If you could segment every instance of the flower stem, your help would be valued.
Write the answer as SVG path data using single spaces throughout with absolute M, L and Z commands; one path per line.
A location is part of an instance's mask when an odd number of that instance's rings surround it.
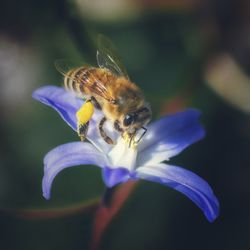
M 105 207 L 107 207 L 107 208 L 111 206 L 112 199 L 114 192 L 115 194 L 116 187 L 111 187 L 113 188 L 106 187 L 106 188 L 103 195 L 101 204 Z

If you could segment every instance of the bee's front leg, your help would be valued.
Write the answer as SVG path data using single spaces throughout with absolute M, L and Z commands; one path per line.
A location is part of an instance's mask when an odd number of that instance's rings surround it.
M 115 130 L 121 133 L 125 132 L 124 131 L 121 127 L 118 120 L 115 120 L 114 125 Z
M 106 143 L 111 144 L 115 144 L 113 140 L 107 135 L 103 128 L 104 124 L 106 121 L 107 120 L 106 117 L 103 117 L 100 122 L 99 125 L 99 130 L 102 137 Z
M 77 112 L 76 114 L 77 122 L 77 132 L 82 142 L 83 141 L 87 138 L 86 137 L 87 133 L 89 124 L 89 120 L 90 120 L 94 112 L 94 106 L 91 100 L 87 100 Z

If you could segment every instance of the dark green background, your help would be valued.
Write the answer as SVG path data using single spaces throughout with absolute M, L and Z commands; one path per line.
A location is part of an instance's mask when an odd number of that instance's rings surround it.
M 216 95 L 205 82 L 204 69 L 212 56 L 224 52 L 232 56 L 247 75 L 250 68 L 249 58 L 250 44 L 247 40 L 250 17 L 246 6 L 248 1 L 189 1 L 179 1 L 175 7 L 169 7 L 173 1 L 165 1 L 160 7 L 153 1 L 139 1 L 142 10 L 134 17 L 110 21 L 98 20 L 98 15 L 93 20 L 82 17 L 73 2 L 61 1 L 12 1 L 0 1 L 0 85 L 1 95 L 0 123 L 1 142 L 0 161 L 0 243 L 1 249 L 49 250 L 60 249 L 82 250 L 87 249 L 91 238 L 91 232 L 94 212 L 84 210 L 84 203 L 97 198 L 105 191 L 98 167 L 82 166 L 64 170 L 54 181 L 51 201 L 44 200 L 41 191 L 41 181 L 43 174 L 43 157 L 51 149 L 60 144 L 78 140 L 77 136 L 59 117 L 54 111 L 31 99 L 31 92 L 44 84 L 60 85 L 63 79 L 54 68 L 54 60 L 61 58 L 86 61 L 95 64 L 95 38 L 98 33 L 102 33 L 109 37 L 117 47 L 131 78 L 141 87 L 152 106 L 155 119 L 166 113 L 194 106 L 202 111 L 202 120 L 207 132 L 206 138 L 184 151 L 181 155 L 174 158 L 171 163 L 190 169 L 208 181 L 213 188 L 221 204 L 221 215 L 213 224 L 208 223 L 198 208 L 183 195 L 156 183 L 141 182 L 108 228 L 104 236 L 101 249 L 179 250 L 183 249 L 198 250 L 221 250 L 250 249 L 250 141 L 250 122 L 249 115 L 234 107 Z M 60 212 L 69 208 L 80 208 L 78 212 L 53 218 L 31 218 L 20 215 L 20 211 L 34 209 L 55 209 Z M 7 98 L 3 98 L 5 83 L 15 74 L 11 95 Z M 19 79 L 35 79 L 29 84 L 20 85 Z

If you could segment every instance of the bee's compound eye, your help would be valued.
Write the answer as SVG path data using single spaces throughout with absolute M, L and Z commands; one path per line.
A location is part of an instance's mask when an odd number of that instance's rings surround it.
M 123 122 L 124 126 L 128 126 L 131 125 L 131 124 L 134 120 L 134 116 L 129 114 L 128 113 L 125 117 Z

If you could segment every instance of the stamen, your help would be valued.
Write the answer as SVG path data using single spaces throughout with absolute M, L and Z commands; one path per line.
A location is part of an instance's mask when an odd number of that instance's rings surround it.
M 131 148 L 136 149 L 139 143 L 145 134 L 146 134 L 147 130 L 145 127 L 140 128 L 142 129 L 137 130 L 135 134 L 124 133 L 123 136 L 123 138 L 126 144 L 129 144 L 129 148 Z
M 129 145 L 129 148 L 136 149 L 138 144 L 134 139 L 135 138 L 134 135 L 128 134 L 129 133 L 124 133 L 123 135 L 123 139 L 125 143 Z

